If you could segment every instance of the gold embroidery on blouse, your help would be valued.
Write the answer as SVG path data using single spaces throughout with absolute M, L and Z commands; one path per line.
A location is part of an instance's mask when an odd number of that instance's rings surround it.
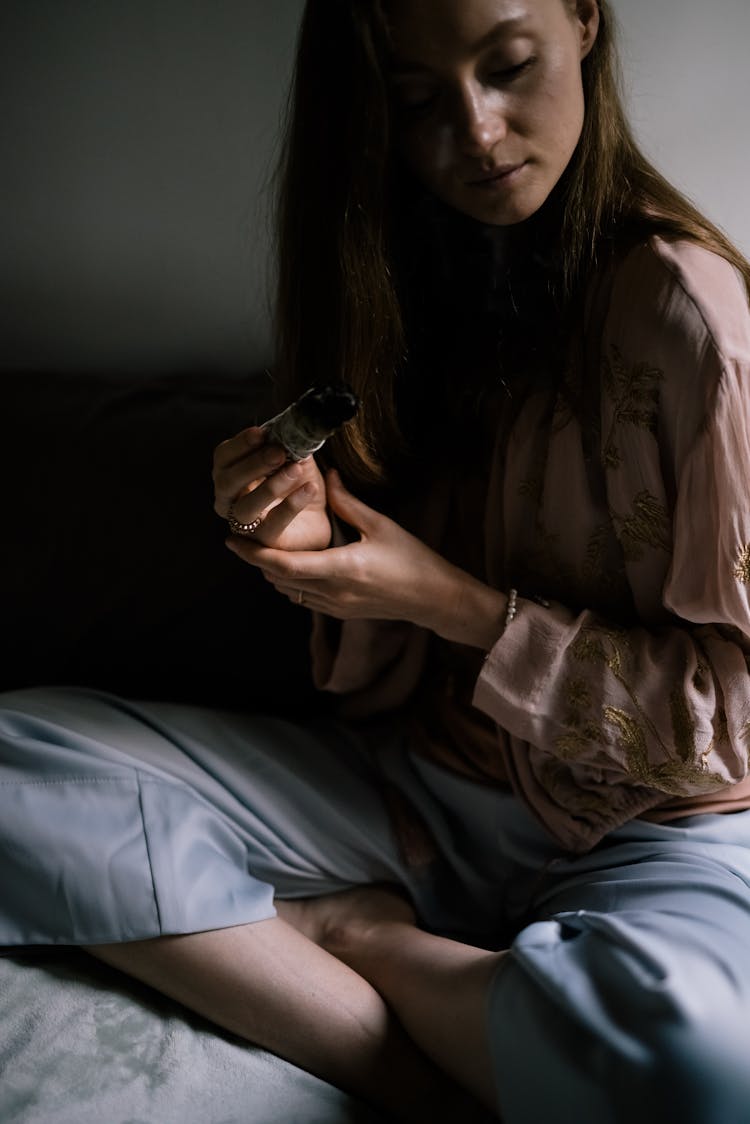
M 591 628 L 582 628 L 571 645 L 571 655 L 580 662 L 597 662 L 600 657 L 603 661 L 605 655 L 601 636 Z
M 606 549 L 611 535 L 611 526 L 603 522 L 597 526 L 590 536 L 586 547 L 582 569 L 582 575 L 587 582 L 599 579 L 610 573 L 609 568 L 605 568 Z
M 619 708 L 605 707 L 605 719 L 616 728 L 619 734 L 618 745 L 625 751 L 627 767 L 630 774 L 643 784 L 675 796 L 683 795 L 685 782 L 701 789 L 708 790 L 724 786 L 725 782 L 718 774 L 713 774 L 708 771 L 707 757 L 713 749 L 713 741 L 699 759 L 699 764 L 683 760 L 669 759 L 660 763 L 649 761 L 645 725 Z M 660 747 L 665 748 L 659 738 Z
M 555 739 L 556 750 L 561 758 L 569 760 L 579 757 L 594 746 L 604 744 L 604 731 L 589 713 L 592 703 L 590 690 L 585 679 L 571 677 L 565 683 L 563 688 L 569 707 L 565 722 L 566 732 Z M 602 640 L 603 634 L 626 638 L 625 633 L 614 630 L 609 633 L 602 630 L 598 636 L 593 629 L 582 629 L 571 648 L 573 656 L 581 662 L 593 662 L 606 661 L 607 657 Z M 619 661 L 619 655 L 614 656 L 616 668 Z
M 568 703 L 572 710 L 576 711 L 581 707 L 589 707 L 591 703 L 591 697 L 588 682 L 584 679 L 575 679 L 571 678 L 566 682 L 565 691 Z
M 672 547 L 669 515 L 666 508 L 646 489 L 634 496 L 632 513 L 625 517 L 613 513 L 613 517 L 626 561 L 636 562 L 642 559 L 645 546 L 670 552 Z
M 683 795 L 686 782 L 695 788 L 706 790 L 723 787 L 726 782 L 720 775 L 709 771 L 707 760 L 716 743 L 727 736 L 726 716 L 720 710 L 714 738 L 696 760 L 695 727 L 686 695 L 676 686 L 670 699 L 674 746 L 666 744 L 629 683 L 626 674 L 633 655 L 627 632 L 619 629 L 592 627 L 582 629 L 571 647 L 572 656 L 581 662 L 604 665 L 620 685 L 632 704 L 634 713 L 619 706 L 606 705 L 602 710 L 603 725 L 615 728 L 618 746 L 624 752 L 628 771 L 640 783 L 672 795 Z M 591 711 L 591 698 L 585 680 L 570 676 L 564 688 L 569 707 L 564 733 L 555 740 L 556 749 L 561 758 L 570 760 L 600 744 L 604 750 L 607 739 Z M 657 764 L 649 759 L 649 744 L 655 744 L 667 759 Z
M 708 674 L 708 667 L 703 662 L 699 661 L 694 672 L 692 681 L 694 687 L 698 690 L 704 690 L 706 678 Z
M 606 468 L 615 469 L 622 464 L 622 455 L 616 441 L 616 430 L 623 424 L 631 424 L 655 433 L 658 412 L 659 384 L 664 378 L 663 371 L 643 361 L 628 365 L 624 360 L 621 351 L 614 345 L 610 345 L 610 356 L 602 359 L 602 374 L 603 384 L 613 397 L 613 414 L 609 432 L 603 444 L 603 461 Z
M 727 733 L 727 727 L 726 716 L 724 712 L 720 710 L 719 715 L 719 730 L 716 735 L 712 738 L 707 748 L 700 756 L 701 766 L 704 773 L 709 770 L 708 760 L 716 745 L 717 740 L 721 740 Z
M 557 738 L 555 744 L 559 757 L 569 760 L 577 758 L 593 745 L 602 744 L 603 734 L 601 727 L 589 719 L 585 712 L 590 709 L 592 701 L 588 684 L 585 679 L 570 678 L 565 683 L 563 689 L 568 705 L 568 710 L 565 721 L 566 733 Z
M 742 547 L 739 552 L 733 575 L 735 578 L 743 584 L 750 584 L 750 543 Z
M 620 708 L 606 706 L 603 713 L 606 722 L 616 727 L 619 732 L 619 744 L 626 750 L 630 772 L 635 771 L 637 775 L 642 772 L 642 764 L 647 754 L 645 733 L 643 725 Z
M 708 762 L 709 758 L 714 751 L 717 745 L 727 740 L 729 735 L 728 722 L 725 710 L 720 707 L 717 713 L 717 728 L 714 735 L 706 749 L 700 755 L 701 770 L 704 775 L 709 773 L 709 766 Z
M 524 561 L 530 582 L 543 590 L 547 596 L 570 600 L 571 596 L 589 603 L 598 598 L 601 606 L 620 605 L 629 598 L 629 590 L 620 551 L 611 523 L 599 523 L 590 535 L 579 567 L 564 559 L 559 547 L 559 535 L 550 532 L 545 528 L 542 516 L 538 512 L 536 524 L 536 538 Z
M 750 770 L 750 721 L 748 721 L 741 729 L 739 733 L 738 738 L 746 743 L 746 747 L 748 766 Z
M 694 717 L 689 707 L 685 693 L 676 686 L 670 696 L 670 707 L 674 745 L 679 756 L 684 762 L 694 759 L 696 754 L 695 727 Z
M 602 746 L 605 741 L 605 735 L 602 727 L 592 722 L 583 722 L 580 727 L 570 726 L 566 732 L 555 739 L 556 752 L 561 760 L 575 760 L 598 746 Z

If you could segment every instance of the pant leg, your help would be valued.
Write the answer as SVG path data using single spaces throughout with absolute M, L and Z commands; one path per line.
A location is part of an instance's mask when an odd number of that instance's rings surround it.
M 425 927 L 490 945 L 504 908 L 493 888 L 502 877 L 490 861 L 498 812 L 491 791 L 411 760 L 401 728 L 384 723 L 364 731 L 322 719 L 303 726 L 273 717 L 154 702 L 138 704 L 97 692 L 72 689 L 36 689 L 0 694 L 0 945 L 109 943 L 237 925 L 274 916 L 273 898 L 313 896 L 372 881 L 395 881 L 408 891 Z M 383 792 L 383 783 L 399 791 L 427 829 L 435 850 L 427 863 L 413 864 L 404 857 Z
M 0 694 L 0 944 L 83 944 L 115 942 L 225 927 L 273 917 L 275 891 L 290 896 L 328 892 L 358 882 L 398 878 L 399 859 L 386 810 L 376 788 L 373 767 L 360 740 L 335 726 L 309 730 L 278 719 L 212 712 L 198 708 L 132 704 L 110 696 L 85 691 L 41 689 Z
M 552 1119 L 558 1124 L 750 1124 L 750 812 L 724 816 L 692 817 L 667 826 L 637 821 L 614 834 L 590 855 L 558 862 L 535 895 L 536 919 L 521 931 L 494 982 L 488 1002 L 488 1025 L 501 1109 L 506 1124 L 531 1124 Z

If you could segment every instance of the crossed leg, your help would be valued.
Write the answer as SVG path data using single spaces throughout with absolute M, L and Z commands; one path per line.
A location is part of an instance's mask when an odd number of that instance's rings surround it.
M 413 1037 L 430 1018 L 433 1007 L 440 1008 L 440 997 L 421 996 L 419 986 L 408 978 L 415 966 L 399 947 L 392 970 L 396 1007 L 357 971 L 280 917 L 237 927 L 143 941 L 88 947 L 91 954 L 184 1004 L 216 1024 L 389 1111 L 395 1118 L 413 1123 L 487 1119 L 481 1109 L 459 1084 L 482 1096 L 461 1066 L 443 1067 L 443 1050 L 432 1050 L 430 1040 L 423 1044 L 433 1061 L 414 1042 Z M 454 1021 L 451 1012 L 441 1012 L 448 1019 L 443 1037 L 462 1032 L 468 1026 L 465 1015 Z M 391 936 L 401 943 L 403 929 L 419 933 L 411 923 L 400 921 Z M 484 1020 L 477 988 L 476 1027 Z M 463 999 L 462 984 L 456 975 L 456 999 Z M 289 903 L 278 903 L 281 912 L 295 912 Z M 411 1013 L 412 1004 L 425 1009 Z
M 314 899 L 276 902 L 280 915 L 374 986 L 424 1053 L 494 1113 L 497 1109 L 495 1084 L 487 1038 L 485 1011 L 491 981 L 501 966 L 506 953 L 489 951 L 431 934 L 417 928 L 411 906 L 399 895 L 384 887 L 366 886 Z

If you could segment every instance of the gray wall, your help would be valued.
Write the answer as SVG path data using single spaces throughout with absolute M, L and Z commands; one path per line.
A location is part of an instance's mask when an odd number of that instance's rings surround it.
M 232 371 L 253 368 L 268 359 L 268 320 L 264 286 L 267 239 L 267 181 L 272 164 L 273 144 L 301 6 L 300 0 L 0 0 L 0 330 L 3 367 L 150 371 L 210 368 Z
M 613 0 L 620 28 L 626 88 L 631 119 L 644 149 L 662 171 L 728 233 L 746 256 L 750 254 L 750 0 Z
M 242 371 L 268 362 L 266 184 L 273 156 L 273 142 L 302 0 L 0 0 L 0 367 L 144 372 L 201 369 Z M 623 28 L 627 85 L 637 131 L 654 160 L 750 253 L 750 148 L 745 114 L 750 103 L 750 2 L 734 0 L 614 0 Z

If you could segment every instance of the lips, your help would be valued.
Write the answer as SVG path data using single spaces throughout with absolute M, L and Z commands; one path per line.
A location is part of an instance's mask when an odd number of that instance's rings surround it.
M 499 165 L 492 169 L 484 175 L 475 179 L 467 181 L 467 186 L 482 186 L 489 185 L 495 182 L 501 181 L 524 166 L 525 161 L 520 163 Z

